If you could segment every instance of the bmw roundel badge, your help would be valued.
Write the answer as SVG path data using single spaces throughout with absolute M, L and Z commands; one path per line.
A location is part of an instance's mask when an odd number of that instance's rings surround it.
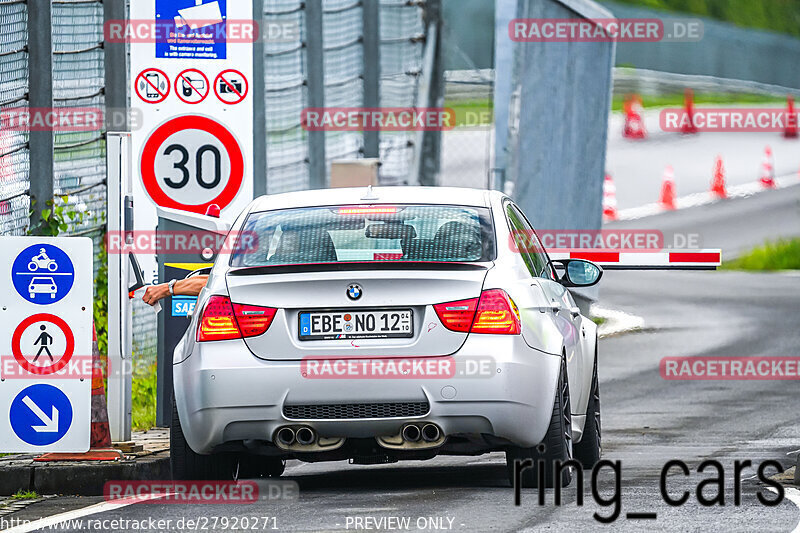
M 347 290 L 347 297 L 352 300 L 358 300 L 362 296 L 363 292 L 361 287 L 357 284 L 350 284 Z

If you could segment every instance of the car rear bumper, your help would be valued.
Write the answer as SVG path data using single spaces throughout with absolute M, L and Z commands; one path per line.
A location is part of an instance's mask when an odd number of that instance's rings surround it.
M 302 361 L 266 361 L 254 357 L 240 340 L 202 343 L 192 343 L 193 352 L 174 367 L 175 394 L 182 427 L 188 443 L 195 452 L 205 454 L 226 443 L 253 439 L 271 441 L 278 428 L 287 424 L 311 426 L 322 437 L 363 438 L 398 434 L 403 425 L 410 421 L 434 422 L 447 434 L 485 434 L 508 440 L 519 446 L 534 446 L 543 439 L 549 425 L 561 357 L 531 349 L 520 336 L 470 335 L 460 350 L 452 356 L 455 371 L 444 374 L 400 378 L 354 377 L 350 374 L 311 379 Z M 428 412 L 390 417 L 325 419 L 319 418 L 287 418 L 284 406 L 346 405 L 372 403 L 416 404 L 428 402 Z M 467 360 L 489 362 L 468 364 Z

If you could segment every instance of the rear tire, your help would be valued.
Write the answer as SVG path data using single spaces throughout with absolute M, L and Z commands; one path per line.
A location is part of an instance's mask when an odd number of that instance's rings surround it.
M 544 466 L 545 474 L 545 487 L 552 488 L 555 484 L 553 469 L 556 461 L 563 463 L 572 459 L 572 433 L 568 375 L 567 374 L 566 359 L 562 355 L 560 373 L 556 391 L 551 419 L 547 433 L 543 441 L 537 446 L 532 448 L 510 447 L 506 450 L 507 472 L 510 481 L 513 487 L 515 480 L 515 462 L 531 459 L 533 463 L 532 467 L 522 471 L 520 480 L 522 487 L 538 487 L 539 471 L 540 466 Z M 563 468 L 561 472 L 561 486 L 565 487 L 570 484 L 572 476 L 571 468 Z
M 170 465 L 173 480 L 233 480 L 236 463 L 234 456 L 227 454 L 200 455 L 194 452 L 187 443 L 182 428 L 174 396 L 173 397 L 172 422 L 170 429 Z
M 586 469 L 592 469 L 600 460 L 602 452 L 601 439 L 601 418 L 599 386 L 597 368 L 597 354 L 595 354 L 595 358 L 590 396 L 586 413 L 586 420 L 581 441 L 574 446 L 574 453 L 575 457 L 582 465 Z

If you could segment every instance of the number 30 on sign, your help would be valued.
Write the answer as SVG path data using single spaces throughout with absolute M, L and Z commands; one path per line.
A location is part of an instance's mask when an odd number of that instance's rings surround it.
M 223 125 L 209 118 L 195 115 L 189 115 L 172 119 L 159 126 L 150 136 L 143 148 L 141 158 L 141 174 L 144 188 L 158 206 L 204 214 L 209 204 L 216 204 L 224 209 L 233 201 L 241 189 L 244 173 L 244 160 L 242 150 L 234 135 Z

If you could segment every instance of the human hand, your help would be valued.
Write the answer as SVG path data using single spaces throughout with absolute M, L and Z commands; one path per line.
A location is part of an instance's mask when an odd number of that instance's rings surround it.
M 165 284 L 153 285 L 147 287 L 143 296 L 142 295 L 142 300 L 149 305 L 154 306 L 162 299 L 167 297 L 169 293 L 168 283 L 163 283 Z

